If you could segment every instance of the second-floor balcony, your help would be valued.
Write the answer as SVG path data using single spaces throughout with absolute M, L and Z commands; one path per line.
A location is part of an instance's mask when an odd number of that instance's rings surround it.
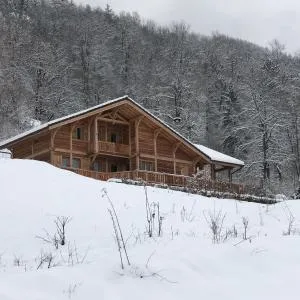
M 129 156 L 129 145 L 118 143 L 111 142 L 99 141 L 98 144 L 98 152 L 102 152 L 112 154 L 116 154 L 125 156 Z

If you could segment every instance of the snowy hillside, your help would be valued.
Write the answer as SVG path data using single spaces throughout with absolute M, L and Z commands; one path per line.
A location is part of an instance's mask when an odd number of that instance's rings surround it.
M 125 299 L 162 299 L 166 300 L 193 299 L 299 299 L 298 283 L 300 276 L 300 201 L 288 201 L 272 206 L 210 198 L 162 189 L 147 187 L 149 203 L 159 203 L 162 225 L 162 236 L 158 237 L 158 225 L 155 220 L 153 237 L 147 237 L 146 230 L 145 192 L 143 186 L 132 186 L 111 182 L 101 182 L 58 169 L 42 162 L 14 160 L 0 160 L 0 180 L 1 200 L 0 223 L 0 300 L 22 300 L 100 299 L 110 300 Z M 104 189 L 115 206 L 123 232 L 131 265 L 121 269 L 111 219 L 107 209 L 109 205 Z M 66 245 L 55 248 L 54 244 L 44 241 L 52 238 L 56 230 L 55 221 L 60 216 L 72 218 L 66 226 Z M 221 241 L 213 243 L 210 219 L 217 215 L 223 225 L 217 237 Z M 49 260 L 41 263 L 44 257 L 53 257 L 48 269 Z M 245 240 L 243 220 L 248 226 Z

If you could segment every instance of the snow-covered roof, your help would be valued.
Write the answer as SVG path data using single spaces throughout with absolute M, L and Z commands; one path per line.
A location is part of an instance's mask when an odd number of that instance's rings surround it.
M 214 162 L 218 162 L 232 164 L 237 165 L 244 166 L 244 162 L 238 159 L 234 158 L 230 156 L 217 151 L 209 148 L 205 146 L 199 144 L 195 144 L 193 145 L 199 149 L 199 150 L 205 154 Z
M 0 159 L 4 159 L 11 158 L 11 154 L 12 154 L 10 150 L 8 149 L 3 149 L 1 150 L 0 151 Z
M 151 116 L 170 130 L 185 141 L 190 145 L 196 150 L 200 151 L 202 155 L 203 155 L 213 162 L 225 163 L 233 165 L 242 166 L 244 165 L 244 162 L 224 154 L 201 145 L 191 143 L 190 141 L 180 134 L 163 121 L 154 115 L 135 101 L 126 95 L 121 97 L 111 100 L 105 102 L 87 109 L 59 118 L 35 127 L 25 132 L 0 142 L 0 148 L 23 138 L 32 134 L 38 133 L 42 130 L 47 128 L 52 125 L 62 122 L 87 113 L 120 101 L 125 99 L 129 100 L 149 115 Z
M 6 149 L 1 149 L 0 152 L 3 153 L 8 154 L 12 154 L 12 152 L 8 149 L 4 148 Z

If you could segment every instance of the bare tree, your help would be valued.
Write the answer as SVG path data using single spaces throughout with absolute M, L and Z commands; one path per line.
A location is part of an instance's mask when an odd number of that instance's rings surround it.
M 209 226 L 212 235 L 212 239 L 213 243 L 219 243 L 222 241 L 223 229 L 223 225 L 226 215 L 220 210 L 216 212 L 215 209 L 213 212 L 209 211 L 207 217 L 205 213 L 204 212 L 204 216 L 206 221 Z
M 66 243 L 66 227 L 68 223 L 72 220 L 70 217 L 64 216 L 58 216 L 54 221 L 54 222 L 56 226 L 56 231 L 53 235 L 49 234 L 49 232 L 44 229 L 45 234 L 46 235 L 42 236 L 39 235 L 35 237 L 43 241 L 54 245 L 55 249 L 59 249 L 59 245 L 64 246 Z
M 294 214 L 289 213 L 288 220 L 288 226 L 287 230 L 282 234 L 286 235 L 290 235 L 294 232 L 294 228 L 295 218 L 293 215 Z
M 113 213 L 112 210 L 108 209 L 108 211 L 110 215 L 112 221 L 114 233 L 115 234 L 115 238 L 119 254 L 120 262 L 122 270 L 123 268 L 124 270 L 124 265 L 123 261 L 122 252 L 121 240 L 119 235 L 119 231 L 118 231 L 115 218 Z
M 117 244 L 118 245 L 118 249 L 120 256 L 121 266 L 123 270 L 124 266 L 122 256 L 122 252 L 121 252 L 123 249 L 127 262 L 127 263 L 130 267 L 130 262 L 125 242 L 123 236 L 122 230 L 120 224 L 119 219 L 112 201 L 111 200 L 108 194 L 106 189 L 102 189 L 102 193 L 103 191 L 102 197 L 106 197 L 109 203 L 111 208 L 108 211 L 111 217 L 113 225 L 115 235 Z
M 163 218 L 160 213 L 160 207 L 159 202 L 155 202 L 149 203 L 147 188 L 147 187 L 144 183 L 145 201 L 146 214 L 147 228 L 147 234 L 149 237 L 153 237 L 154 232 L 155 228 L 155 224 L 156 222 L 158 227 L 157 231 L 157 235 L 160 236 L 162 235 L 162 230 Z
M 57 266 L 57 263 L 55 261 L 55 256 L 50 252 L 46 253 L 42 250 L 39 257 L 36 259 L 38 263 L 37 268 L 37 270 L 41 268 L 44 264 L 46 264 L 48 269 L 52 268 L 53 267 Z
M 244 229 L 243 235 L 243 239 L 246 240 L 248 238 L 247 233 L 247 231 L 249 223 L 249 219 L 246 217 L 242 217 L 242 221 Z
M 60 216 L 58 217 L 57 217 L 55 221 L 54 221 L 56 225 L 56 229 L 58 237 L 58 241 L 61 246 L 62 244 L 62 246 L 66 244 L 66 228 L 67 224 L 71 221 L 71 218 L 66 216 Z

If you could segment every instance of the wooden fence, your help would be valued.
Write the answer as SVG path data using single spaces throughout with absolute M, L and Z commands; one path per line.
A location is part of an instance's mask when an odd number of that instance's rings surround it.
M 149 184 L 158 184 L 172 186 L 184 187 L 196 190 L 200 190 L 202 189 L 207 191 L 211 190 L 211 191 L 224 193 L 225 192 L 240 194 L 248 193 L 255 194 L 255 192 L 250 190 L 250 187 L 237 183 L 216 181 L 202 178 L 197 178 L 180 175 L 138 170 L 132 171 L 111 172 L 107 173 L 81 169 L 69 168 L 64 168 L 81 175 L 89 177 L 96 179 L 105 181 L 111 178 L 114 178 L 126 180 L 141 180 Z

